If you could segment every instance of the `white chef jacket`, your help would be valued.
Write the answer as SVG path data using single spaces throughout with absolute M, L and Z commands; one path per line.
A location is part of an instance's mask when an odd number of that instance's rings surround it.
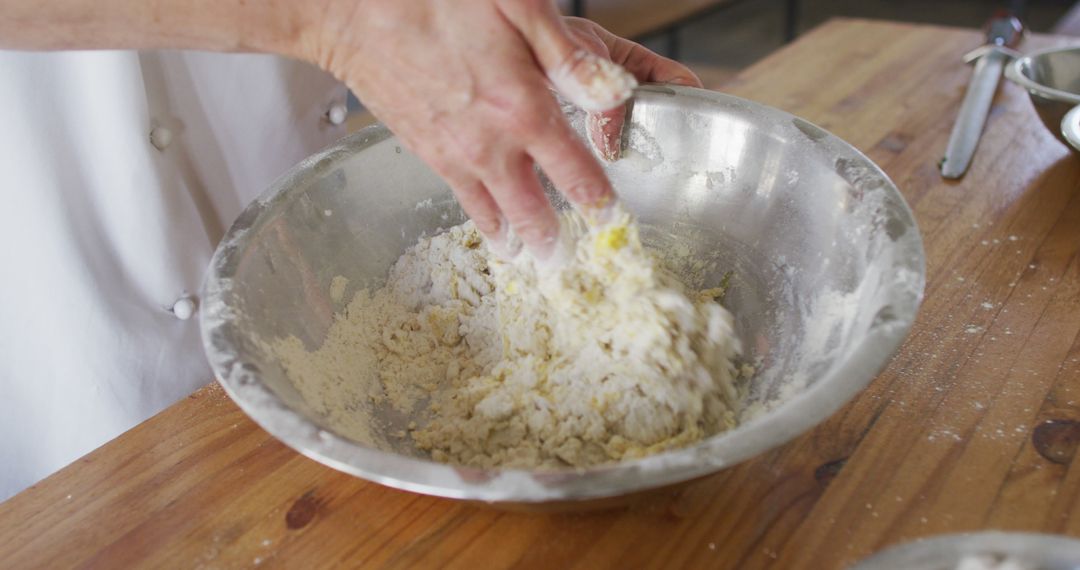
M 101 445 L 213 379 L 202 351 L 197 318 L 177 318 L 198 302 L 197 293 L 216 244 L 241 209 L 292 164 L 345 134 L 341 124 L 347 91 L 331 77 L 310 66 L 272 56 L 186 52 L 79 52 L 33 53 L 0 51 L 0 472 L 0 501 Z

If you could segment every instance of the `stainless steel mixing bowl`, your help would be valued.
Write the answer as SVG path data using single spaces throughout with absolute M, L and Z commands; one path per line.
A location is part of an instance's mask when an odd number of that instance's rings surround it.
M 1046 49 L 1018 58 L 1006 68 L 1006 76 L 1026 90 L 1038 115 L 1048 129 L 1064 143 L 1080 151 L 1080 111 L 1068 115 L 1069 111 L 1080 106 L 1080 47 Z
M 444 497 L 533 505 L 618 496 L 686 481 L 720 470 L 789 441 L 823 420 L 865 387 L 898 348 L 915 317 L 924 286 L 924 253 L 915 220 L 893 183 L 865 156 L 831 134 L 787 113 L 720 93 L 680 87 L 645 86 L 635 93 L 625 138 L 626 157 L 606 168 L 624 203 L 640 217 L 645 240 L 664 249 L 674 265 L 706 264 L 694 285 L 716 286 L 729 270 L 735 274 L 725 302 L 733 312 L 749 359 L 759 361 L 739 427 L 693 446 L 641 459 L 580 470 L 468 469 L 437 463 L 418 454 L 405 442 L 373 446 L 350 440 L 307 402 L 264 343 L 292 334 L 312 350 L 320 346 L 335 313 L 359 288 L 379 285 L 393 262 L 420 237 L 465 220 L 448 187 L 416 157 L 404 150 L 386 128 L 376 124 L 305 160 L 282 177 L 238 218 L 215 254 L 203 292 L 202 329 L 206 352 L 221 384 L 242 409 L 267 431 L 298 451 L 331 467 L 389 486 Z M 398 430 L 408 419 L 374 406 L 357 412 L 376 416 L 375 430 Z M 350 280 L 344 299 L 330 293 L 332 280 L 339 275 Z M 580 112 L 566 109 L 580 133 L 584 122 Z
M 989 531 L 935 536 L 917 540 L 889 548 L 874 556 L 855 565 L 851 570 L 951 570 L 959 568 L 960 562 L 971 556 L 990 556 L 996 558 L 1009 558 L 1023 568 L 1034 568 L 1040 570 L 1075 570 L 1080 567 L 1080 541 L 1066 536 L 1032 533 Z

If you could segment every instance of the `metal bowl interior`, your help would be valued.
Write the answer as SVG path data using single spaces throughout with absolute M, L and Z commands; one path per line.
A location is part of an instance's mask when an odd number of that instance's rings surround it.
M 852 570 L 954 570 L 965 557 L 976 555 L 1006 556 L 1012 558 L 1024 568 L 1037 568 L 1041 570 L 1074 570 L 1080 566 L 1080 541 L 1062 536 L 1032 533 L 994 532 L 982 532 L 938 536 L 923 540 L 918 540 L 890 548 L 855 565 Z
M 1028 92 L 1033 105 L 1044 124 L 1062 143 L 1069 144 L 1062 132 L 1062 121 L 1067 112 L 1080 103 L 1080 47 L 1049 49 L 1035 52 L 1017 59 L 1006 68 L 1008 78 L 1022 87 Z
M 760 362 L 738 428 L 688 447 L 637 460 L 579 470 L 470 469 L 436 463 L 404 445 L 358 438 L 314 411 L 264 344 L 292 334 L 312 350 L 321 344 L 336 311 L 360 288 L 378 286 L 395 260 L 420 237 L 466 220 L 447 186 L 380 125 L 374 125 L 303 161 L 280 179 L 237 220 L 215 253 L 204 289 L 202 328 L 206 353 L 222 385 L 243 410 L 269 432 L 303 454 L 332 467 L 385 485 L 433 495 L 482 501 L 530 504 L 614 497 L 701 477 L 784 443 L 823 420 L 867 385 L 903 341 L 915 317 L 924 286 L 924 253 L 915 220 L 893 183 L 871 161 L 847 144 L 814 125 L 783 112 L 731 96 L 696 89 L 646 86 L 635 93 L 624 139 L 625 157 L 606 168 L 624 203 L 639 216 L 645 240 L 665 251 L 676 267 L 702 261 L 711 268 L 692 285 L 715 287 L 729 270 L 735 275 L 724 303 L 733 311 L 747 356 Z M 397 430 L 408 419 L 358 401 L 358 414 L 369 414 L 375 431 Z M 350 280 L 342 302 L 329 293 L 336 275 Z M 579 111 L 566 109 L 573 125 L 581 132 L 585 119 Z

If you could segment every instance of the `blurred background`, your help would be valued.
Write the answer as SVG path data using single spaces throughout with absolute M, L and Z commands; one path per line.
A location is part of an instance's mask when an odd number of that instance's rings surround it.
M 687 63 L 702 75 L 707 87 L 715 88 L 727 78 L 781 47 L 788 41 L 834 17 L 871 18 L 973 28 L 980 28 L 997 9 L 1008 9 L 1021 16 L 1031 32 L 1080 34 L 1080 9 L 1074 10 L 1075 0 L 681 0 L 560 0 L 560 6 L 565 14 L 582 13 L 619 35 L 637 40 L 653 50 Z
M 735 74 L 808 31 L 834 17 L 866 18 L 923 23 L 979 29 L 997 10 L 1006 9 L 1020 16 L 1030 32 L 1075 35 L 1080 43 L 1080 1 L 1076 0 L 558 0 L 564 15 L 585 15 L 618 35 L 636 40 L 655 51 L 686 63 L 700 75 L 707 88 L 718 89 Z M 371 122 L 373 118 L 352 99 L 349 127 L 355 129 Z

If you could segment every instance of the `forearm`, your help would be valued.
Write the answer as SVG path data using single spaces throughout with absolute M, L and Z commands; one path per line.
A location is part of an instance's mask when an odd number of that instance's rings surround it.
M 212 51 L 245 51 L 271 52 L 293 55 L 305 41 L 304 35 L 308 29 L 299 8 L 308 2 L 285 0 L 3 0 L 0 16 L 0 48 L 34 50 L 87 49 L 192 49 Z

